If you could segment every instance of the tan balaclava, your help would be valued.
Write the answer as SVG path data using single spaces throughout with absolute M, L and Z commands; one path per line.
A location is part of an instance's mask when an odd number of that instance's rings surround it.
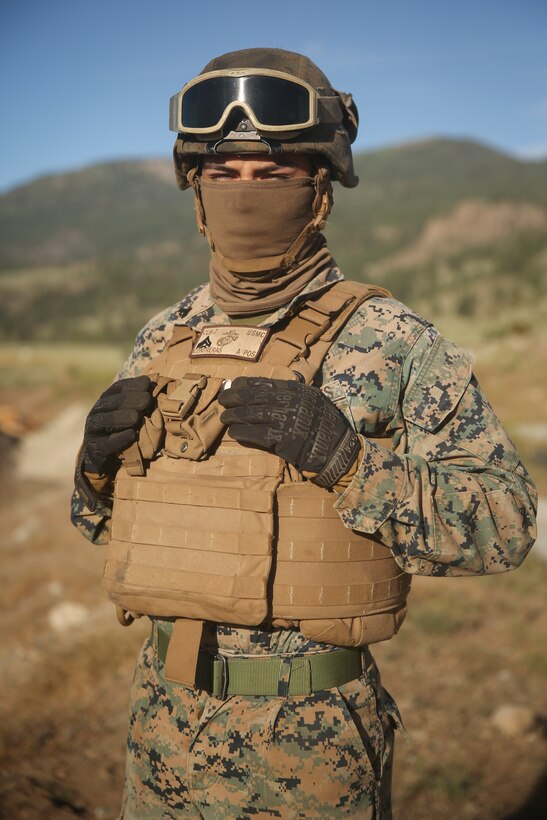
M 187 176 L 194 188 L 198 227 L 207 238 L 211 247 L 210 280 L 211 295 L 220 307 L 229 314 L 242 316 L 270 312 L 287 303 L 315 277 L 327 273 L 334 263 L 321 232 L 332 206 L 332 188 L 327 168 L 322 164 L 314 177 L 259 181 L 215 181 L 202 179 L 195 168 Z

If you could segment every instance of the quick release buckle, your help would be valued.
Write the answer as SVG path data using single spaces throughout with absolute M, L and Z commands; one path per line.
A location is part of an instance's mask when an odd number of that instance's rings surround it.
M 207 377 L 199 374 L 185 374 L 181 382 L 172 393 L 162 399 L 161 406 L 162 414 L 166 420 L 173 421 L 182 421 L 189 413 L 197 401 L 201 392 L 205 387 L 207 383 Z

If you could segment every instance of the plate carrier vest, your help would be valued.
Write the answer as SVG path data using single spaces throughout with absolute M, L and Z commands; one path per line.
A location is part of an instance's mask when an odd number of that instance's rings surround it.
M 337 495 L 304 479 L 296 469 L 272 453 L 241 445 L 229 436 L 219 417 L 223 409 L 216 399 L 225 381 L 244 376 L 297 380 L 311 385 L 333 340 L 358 306 L 371 296 L 389 296 L 384 289 L 343 280 L 303 301 L 297 312 L 267 337 L 255 362 L 225 355 L 192 355 L 199 333 L 186 325 L 176 326 L 165 350 L 148 367 L 158 405 L 141 430 L 140 441 L 126 452 L 115 482 L 111 535 L 104 574 L 104 584 L 111 600 L 128 612 L 247 626 L 297 626 L 308 637 L 331 644 L 348 646 L 372 643 L 393 637 L 404 618 L 411 577 L 400 569 L 389 550 L 376 539 L 345 527 L 334 507 Z

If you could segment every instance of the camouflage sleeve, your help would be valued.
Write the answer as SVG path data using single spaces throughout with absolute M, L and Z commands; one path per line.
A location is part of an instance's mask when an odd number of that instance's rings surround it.
M 108 542 L 110 535 L 110 519 L 111 509 L 98 504 L 94 514 L 89 511 L 77 490 L 74 490 L 71 501 L 71 522 L 87 539 L 93 543 L 100 545 Z
M 138 376 L 153 358 L 160 354 L 170 338 L 174 324 L 184 318 L 189 312 L 204 288 L 198 287 L 192 291 L 179 303 L 164 310 L 156 315 L 141 329 L 136 338 L 133 350 L 116 376 L 114 380 Z M 94 513 L 89 511 L 77 490 L 74 490 L 71 501 L 71 520 L 74 526 L 90 541 L 97 544 L 107 543 L 110 536 L 110 508 L 105 505 L 99 505 Z
M 363 456 L 355 477 L 336 505 L 345 526 L 378 536 L 391 549 L 401 568 L 408 572 L 429 575 L 456 575 L 494 573 L 512 569 L 522 562 L 535 539 L 536 490 L 511 441 L 483 394 L 471 371 L 470 357 L 465 351 L 445 339 L 431 326 L 422 331 L 402 366 L 398 401 L 389 429 L 393 434 L 394 452 L 363 436 Z

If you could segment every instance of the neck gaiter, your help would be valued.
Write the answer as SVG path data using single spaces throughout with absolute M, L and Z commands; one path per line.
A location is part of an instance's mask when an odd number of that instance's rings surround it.
M 211 246 L 210 287 L 212 297 L 223 310 L 232 315 L 253 314 L 274 310 L 287 303 L 321 272 L 327 273 L 333 261 L 320 230 L 330 209 L 330 183 L 319 185 L 316 179 L 307 177 L 285 180 L 215 182 L 196 178 L 194 184 L 198 221 Z

